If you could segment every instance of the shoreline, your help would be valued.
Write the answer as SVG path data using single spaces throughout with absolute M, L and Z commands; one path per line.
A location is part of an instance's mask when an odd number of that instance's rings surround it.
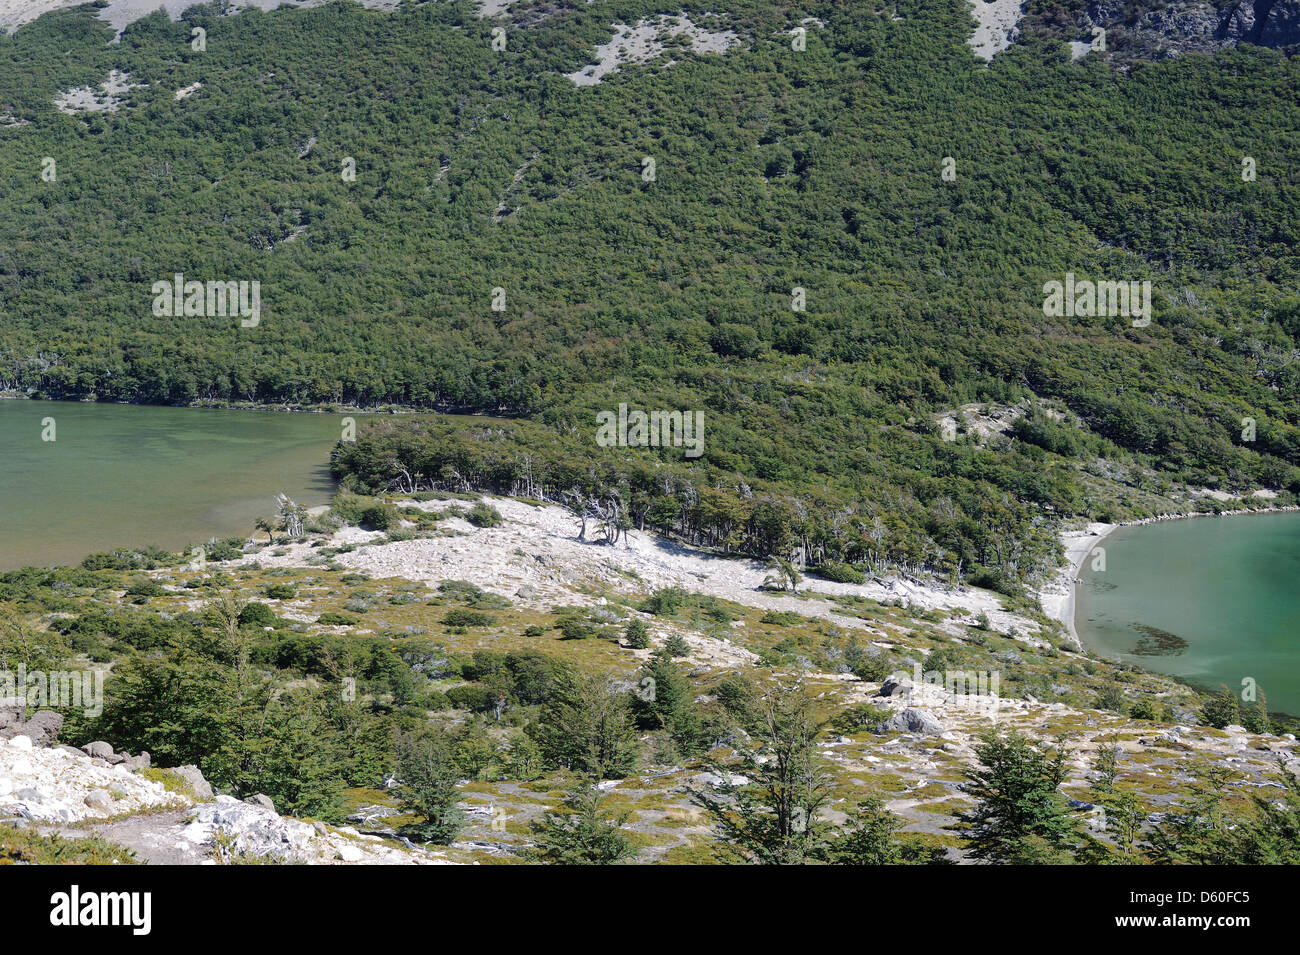
M 1058 535 L 1065 550 L 1066 564 L 1038 594 L 1039 600 L 1045 614 L 1063 625 L 1072 643 L 1080 650 L 1085 649 L 1075 626 L 1076 600 L 1076 588 L 1083 564 L 1094 549 L 1118 528 L 1141 526 L 1162 522 L 1197 518 L 1286 513 L 1300 511 L 1300 505 L 1280 505 L 1255 509 L 1245 508 L 1218 511 L 1199 511 L 1161 515 L 1114 523 L 1091 522 L 1081 530 L 1064 530 Z

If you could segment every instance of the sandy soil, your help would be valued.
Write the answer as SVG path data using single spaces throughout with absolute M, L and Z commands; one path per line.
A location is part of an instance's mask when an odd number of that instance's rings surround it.
M 1095 547 L 1119 525 L 1092 522 L 1080 531 L 1062 532 L 1061 539 L 1064 545 L 1067 562 L 1050 584 L 1039 593 L 1039 600 L 1047 616 L 1062 623 L 1076 646 L 1081 645 L 1074 625 L 1075 587 L 1083 564 Z
M 97 17 L 112 26 L 119 36 L 126 26 L 162 8 L 174 20 L 178 20 L 185 10 L 204 0 L 110 0 L 109 4 L 97 12 Z M 89 0 L 0 0 L 0 26 L 10 32 L 50 11 L 81 5 Z M 313 6 L 326 0 L 234 0 L 233 5 L 237 10 L 252 7 L 269 10 L 282 6 Z M 365 7 L 384 10 L 395 10 L 401 0 L 357 0 Z
M 693 50 L 698 53 L 722 53 L 739 44 L 740 39 L 733 31 L 711 32 L 695 25 L 687 15 L 669 16 L 661 15 L 652 20 L 642 18 L 633 28 L 621 23 L 613 24 L 615 35 L 610 41 L 596 48 L 592 57 L 596 62 L 566 76 L 577 86 L 595 86 L 607 75 L 618 71 L 623 65 L 647 62 L 662 55 L 665 50 L 663 39 L 684 35 L 688 37 Z
M 1019 35 L 1018 23 L 1024 12 L 1024 3 L 1020 0 L 970 0 L 978 25 L 968 42 L 976 56 L 989 61 L 993 56 L 1009 47 Z
M 131 82 L 129 74 L 113 69 L 105 80 L 98 88 L 86 87 L 73 88 L 65 91 L 55 98 L 54 105 L 62 112 L 72 115 L 85 112 L 117 112 L 129 90 L 147 85 Z
M 898 579 L 870 580 L 861 586 L 808 578 L 799 587 L 800 596 L 761 589 L 768 572 L 762 562 L 717 556 L 646 533 L 632 532 L 615 546 L 577 540 L 578 522 L 565 509 L 500 498 L 486 498 L 507 520 L 497 528 L 477 528 L 455 517 L 440 521 L 441 536 L 383 543 L 384 534 L 347 527 L 336 534 L 332 544 L 366 545 L 333 558 L 341 565 L 377 577 L 404 578 L 434 586 L 447 579 L 470 580 L 521 605 L 550 610 L 552 606 L 583 602 L 586 593 L 612 585 L 649 591 L 674 586 L 764 609 L 794 611 L 808 616 L 834 620 L 839 625 L 871 630 L 864 621 L 840 615 L 838 606 L 823 598 L 837 594 L 855 594 L 880 601 L 900 599 L 920 609 L 961 609 L 974 616 L 984 611 L 996 630 L 1014 629 L 1026 636 L 1037 628 L 1027 619 L 1002 610 L 999 598 L 990 592 Z M 318 551 L 305 544 L 294 544 L 279 558 L 267 550 L 243 559 L 264 566 L 303 566 Z M 398 502 L 432 511 L 444 510 L 454 502 L 407 502 Z M 957 634 L 965 631 L 963 624 L 951 619 L 942 626 Z

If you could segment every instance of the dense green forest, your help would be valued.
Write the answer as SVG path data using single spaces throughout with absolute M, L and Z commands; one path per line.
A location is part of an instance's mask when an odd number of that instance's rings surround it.
M 1262 486 L 1300 492 L 1297 398 L 1300 63 L 1274 50 L 1242 49 L 1113 72 L 1101 56 L 1072 64 L 1063 45 L 1030 36 L 985 66 L 964 45 L 973 23 L 963 0 L 870 5 L 732 0 L 674 5 L 711 30 L 732 29 L 742 42 L 726 55 L 694 55 L 684 46 L 583 89 L 561 75 L 584 67 L 611 27 L 667 11 L 643 0 L 513 4 L 504 51 L 491 48 L 491 22 L 466 0 L 374 12 L 349 3 L 228 16 L 193 8 L 179 24 L 158 13 L 129 27 L 118 45 L 88 8 L 51 14 L 0 41 L 0 217 L 0 388 L 38 396 L 163 403 L 234 402 L 403 406 L 531 418 L 522 450 L 555 446 L 559 459 L 645 470 L 599 482 L 554 474 L 548 495 L 623 486 L 633 509 L 667 496 L 678 512 L 657 524 L 719 545 L 764 550 L 753 508 L 770 499 L 789 511 L 780 538 L 832 539 L 822 557 L 866 561 L 875 520 L 887 520 L 894 561 L 987 574 L 1005 590 L 1042 566 L 1053 550 L 1044 517 L 1135 514 L 1134 502 L 1101 503 L 1079 471 L 1090 460 L 1236 492 Z M 672 453 L 602 454 L 594 445 L 594 413 L 620 404 L 706 412 L 705 456 L 691 463 Z M 189 278 L 261 282 L 262 320 L 251 329 L 230 318 L 154 316 L 152 286 L 179 271 Z M 1154 283 L 1154 320 L 1043 317 L 1043 284 L 1066 276 Z M 397 486 L 403 467 L 442 487 L 448 449 L 403 459 L 430 438 L 423 424 L 404 436 L 379 428 L 335 462 L 359 484 Z M 935 413 L 972 401 L 1048 403 L 1066 413 L 1065 423 L 1035 412 L 997 449 L 937 437 Z M 65 115 L 52 105 L 60 90 L 101 83 L 116 68 L 136 82 L 120 111 Z M 654 491 L 658 467 L 743 509 L 696 532 L 677 489 Z M 806 51 L 792 51 L 787 29 L 812 15 Z M 191 49 L 191 27 L 207 29 L 206 50 Z M 1257 161 L 1257 180 L 1242 181 L 1242 157 Z M 462 434 L 465 453 L 497 453 Z M 791 309 L 793 288 L 806 289 L 806 311 Z M 1258 422 L 1254 441 L 1242 441 L 1244 417 Z M 644 156 L 656 161 L 654 182 L 641 178 Z M 42 178 L 45 156 L 56 160 L 57 179 Z

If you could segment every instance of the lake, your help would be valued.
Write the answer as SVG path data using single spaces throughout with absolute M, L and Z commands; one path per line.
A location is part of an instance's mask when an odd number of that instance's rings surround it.
M 1075 626 L 1084 644 L 1107 658 L 1116 657 L 1214 690 L 1224 683 L 1240 695 L 1244 679 L 1251 678 L 1266 695 L 1269 709 L 1300 714 L 1300 531 L 1300 512 L 1281 513 L 1183 520 L 1120 528 L 1105 538 L 1106 566 L 1102 571 L 1091 570 L 1092 557 L 1085 561 L 1077 594 Z
M 276 512 L 276 495 L 282 491 L 306 507 L 328 503 L 335 487 L 328 470 L 329 452 L 341 435 L 343 415 L 222 410 L 0 399 L 0 569 L 79 562 L 89 552 L 152 544 L 174 550 L 215 537 L 254 534 L 253 521 Z M 43 440 L 45 418 L 54 418 L 53 441 Z

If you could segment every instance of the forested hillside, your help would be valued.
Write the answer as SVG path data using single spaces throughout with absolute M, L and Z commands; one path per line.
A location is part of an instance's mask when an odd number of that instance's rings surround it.
M 837 542 L 824 556 L 860 560 L 845 536 L 870 539 L 873 517 L 888 516 L 900 560 L 1023 578 L 1052 551 L 1047 517 L 1133 513 L 1137 500 L 1100 501 L 1083 465 L 1107 460 L 1102 477 L 1146 473 L 1238 492 L 1261 486 L 1300 492 L 1297 398 L 1300 64 L 1277 51 L 1246 48 L 1113 72 L 1103 56 L 1072 62 L 1065 45 L 1030 37 L 984 65 L 964 45 L 973 24 L 964 1 L 800 4 L 755 0 L 659 5 L 641 0 L 517 3 L 498 21 L 463 2 L 410 4 L 389 15 L 347 4 L 223 17 L 204 7 L 173 24 L 160 13 L 131 26 L 117 45 L 88 9 L 51 14 L 0 41 L 0 359 L 0 388 L 39 396 L 168 403 L 396 404 L 527 418 L 573 462 L 593 455 L 594 413 L 620 404 L 706 412 L 705 456 L 693 463 L 665 450 L 658 461 L 747 508 L 736 520 L 752 526 L 755 489 L 783 501 L 796 518 L 812 504 Z M 670 39 L 668 55 L 579 87 L 563 75 L 583 69 L 612 26 L 681 10 L 710 30 L 733 30 L 741 43 L 724 54 L 698 54 Z M 1153 282 L 1154 316 L 1138 329 L 1125 318 L 1045 318 L 1043 284 L 1066 277 Z M 261 321 L 153 315 L 154 282 L 186 278 L 261 282 Z M 978 400 L 1032 409 L 1009 443 L 942 442 L 933 421 L 940 411 Z M 62 113 L 53 104 L 63 90 L 102 83 L 116 69 L 136 84 L 116 112 Z M 380 433 L 338 465 L 364 485 L 390 483 L 405 465 Z M 789 30 L 810 16 L 806 51 L 793 50 Z M 492 49 L 492 27 L 505 25 L 506 49 Z M 193 26 L 206 29 L 206 50 L 191 48 Z M 794 288 L 806 289 L 806 311 L 790 307 Z M 1256 179 L 1243 180 L 1243 156 L 1256 161 Z M 1254 441 L 1243 440 L 1243 417 L 1257 421 Z

